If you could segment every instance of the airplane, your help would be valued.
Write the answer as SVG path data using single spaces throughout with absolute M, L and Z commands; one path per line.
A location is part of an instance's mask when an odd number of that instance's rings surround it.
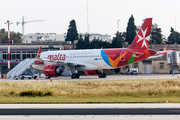
M 103 71 L 103 69 L 113 69 L 118 68 L 132 64 L 136 62 L 138 62 L 154 55 L 161 54 L 163 54 L 170 51 L 163 50 L 165 51 L 158 51 L 158 52 L 152 49 L 148 49 L 150 37 L 152 21 L 152 18 L 146 18 L 140 29 L 134 39 L 132 43 L 129 47 L 125 48 L 120 48 L 100 49 L 78 50 L 69 50 L 49 51 L 41 52 L 41 46 L 36 57 L 36 59 L 35 64 L 31 65 L 35 68 L 43 71 L 45 75 L 51 78 L 52 77 L 64 76 L 69 75 L 73 79 L 79 79 L 80 75 L 79 76 L 78 71 L 83 71 L 87 75 L 98 75 L 100 79 L 101 78 L 105 78 L 107 76 L 106 75 Z

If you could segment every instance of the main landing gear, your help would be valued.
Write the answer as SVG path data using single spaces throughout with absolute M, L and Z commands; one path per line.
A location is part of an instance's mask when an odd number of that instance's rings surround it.
M 103 72 L 102 72 L 98 74 L 98 77 L 101 78 L 106 78 L 106 74 Z
M 76 70 L 74 66 L 72 67 L 71 68 L 71 74 L 72 72 L 71 77 L 73 79 L 79 79 L 80 76 Z
M 73 73 L 71 76 L 72 79 L 79 79 L 79 74 L 77 73 Z

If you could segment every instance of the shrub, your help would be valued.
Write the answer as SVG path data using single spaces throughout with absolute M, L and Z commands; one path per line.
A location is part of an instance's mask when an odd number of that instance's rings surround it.
M 37 91 L 31 90 L 26 91 L 28 90 L 25 90 L 19 93 L 21 94 L 18 95 L 23 96 L 34 96 L 32 97 L 39 96 L 43 96 L 46 95 L 42 93 L 44 92 L 40 90 Z M 50 94 L 51 96 L 51 93 L 47 93 Z
M 53 91 L 49 90 L 45 93 L 45 96 L 53 96 Z

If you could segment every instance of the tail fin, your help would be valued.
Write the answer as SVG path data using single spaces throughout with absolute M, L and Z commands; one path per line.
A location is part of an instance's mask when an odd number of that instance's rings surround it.
M 40 46 L 38 53 L 36 57 L 36 59 L 39 59 L 40 57 L 42 46 Z
M 132 43 L 128 48 L 135 49 L 148 49 L 149 45 L 150 34 L 151 32 L 152 18 L 146 18 L 143 24 L 135 37 Z

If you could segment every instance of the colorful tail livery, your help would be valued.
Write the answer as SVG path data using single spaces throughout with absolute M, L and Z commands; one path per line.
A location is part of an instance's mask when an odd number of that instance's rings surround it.
M 103 69 L 111 69 L 126 66 L 135 62 L 138 62 L 156 54 L 160 54 L 162 55 L 167 52 L 165 47 L 164 51 L 157 52 L 154 50 L 148 49 L 151 30 L 152 20 L 152 18 L 146 18 L 142 26 L 135 37 L 131 45 L 127 48 L 106 49 L 78 50 L 73 50 L 51 51 L 41 52 L 41 46 L 36 58 L 44 61 L 46 62 L 38 61 L 34 63 L 36 63 L 35 68 L 43 70 L 45 75 L 49 77 L 55 77 L 59 76 L 70 75 L 72 79 L 78 79 L 79 75 L 77 71 L 85 71 L 86 76 L 87 75 L 98 75 L 100 79 L 101 78 L 106 77 L 106 75 L 103 71 Z
M 116 49 L 105 49 L 101 51 L 101 54 L 104 61 L 110 66 L 114 68 L 122 67 L 123 66 L 134 63 L 147 58 L 150 56 L 154 55 L 156 52 L 154 50 L 150 50 L 148 49 L 150 36 L 151 31 L 152 19 L 153 18 L 146 18 L 142 26 L 135 37 L 132 43 L 128 48 Z
M 137 34 L 132 43 L 128 48 L 133 49 L 148 49 L 149 45 L 150 34 L 151 32 L 152 18 L 149 18 L 145 19 L 145 20 L 143 24 Z

